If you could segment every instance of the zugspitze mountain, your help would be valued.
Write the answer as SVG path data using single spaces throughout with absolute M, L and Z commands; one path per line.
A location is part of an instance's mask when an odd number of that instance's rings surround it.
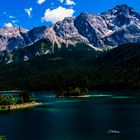
M 54 53 L 56 47 L 59 51 L 63 47 L 75 46 L 75 47 L 79 44 L 85 44 L 88 48 L 97 50 L 101 50 L 109 48 L 113 48 L 123 44 L 134 42 L 140 42 L 140 14 L 138 13 L 132 8 L 126 5 L 118 5 L 112 9 L 107 11 L 100 14 L 82 13 L 78 16 L 76 18 L 70 17 L 65 18 L 63 21 L 59 21 L 55 24 L 49 27 L 43 26 L 34 28 L 31 30 L 27 30 L 20 27 L 15 26 L 7 27 L 6 26 L 0 30 L 0 62 L 11 62 L 20 58 L 21 56 L 24 62 L 25 58 L 27 60 L 43 54 Z M 33 45 L 44 40 L 45 40 L 48 42 L 45 46 L 39 48 Z

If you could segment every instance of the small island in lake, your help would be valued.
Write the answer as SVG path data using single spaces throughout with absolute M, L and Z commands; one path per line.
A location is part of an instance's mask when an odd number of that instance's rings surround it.
M 35 106 L 40 104 L 36 102 L 35 103 L 34 96 L 35 95 L 31 95 L 31 97 L 28 92 L 21 92 L 20 94 L 19 92 L 19 97 L 15 98 L 14 98 L 12 94 L 10 95 L 4 95 L 0 93 L 0 111 L 12 110 L 26 108 Z
M 63 89 L 56 91 L 56 97 L 87 97 L 88 95 L 88 89 L 86 88 L 80 88 L 78 87 L 74 88 L 70 87 L 66 89 Z

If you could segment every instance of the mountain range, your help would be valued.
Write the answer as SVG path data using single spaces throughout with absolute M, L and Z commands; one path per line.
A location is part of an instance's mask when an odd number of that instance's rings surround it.
M 50 54 L 66 49 L 74 49 L 79 47 L 83 49 L 101 51 L 114 48 L 127 43 L 136 43 L 140 42 L 140 14 L 130 7 L 126 5 L 118 5 L 112 9 L 107 11 L 100 14 L 82 13 L 78 16 L 74 18 L 72 17 L 68 17 L 63 20 L 58 22 L 51 26 L 46 26 L 36 27 L 31 30 L 24 29 L 17 26 L 13 26 L 9 27 L 7 26 L 3 27 L 0 31 L 0 63 L 10 63 L 14 61 L 26 61 L 35 57 L 46 54 Z

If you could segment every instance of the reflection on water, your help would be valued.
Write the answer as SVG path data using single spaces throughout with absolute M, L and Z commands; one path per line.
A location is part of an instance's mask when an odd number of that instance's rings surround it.
M 75 99 L 67 98 L 55 98 L 54 92 L 45 93 L 47 92 L 39 92 L 35 94 L 38 101 L 43 102 L 42 105 L 35 108 L 4 113 L 0 113 L 0 135 L 6 135 L 9 140 L 140 140 L 140 102 L 139 97 L 140 91 L 106 92 L 101 92 L 95 91 L 97 92 L 90 92 L 89 98 L 73 98 Z M 119 130 L 122 133 L 119 135 L 111 136 L 106 133 L 109 129 Z

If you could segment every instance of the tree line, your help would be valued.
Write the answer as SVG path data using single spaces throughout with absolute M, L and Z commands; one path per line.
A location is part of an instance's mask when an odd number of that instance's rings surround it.
M 22 92 L 18 94 L 20 95 L 16 98 L 14 98 L 12 94 L 8 95 L 5 95 L 0 93 L 0 106 L 3 105 L 10 105 L 17 104 L 21 104 L 29 102 L 32 102 L 34 99 L 34 94 L 30 95 L 29 94 L 28 92 Z

